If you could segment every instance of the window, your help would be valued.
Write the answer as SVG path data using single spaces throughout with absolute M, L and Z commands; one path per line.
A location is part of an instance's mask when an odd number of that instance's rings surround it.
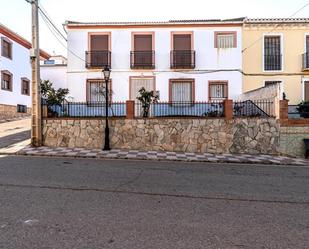
M 172 32 L 172 41 L 171 62 L 171 68 L 174 69 L 191 69 L 195 68 L 195 52 L 193 49 L 193 33 L 191 32 L 180 33 L 176 32 Z
M 214 82 L 209 82 L 209 100 L 218 100 L 227 99 L 228 97 L 228 82 L 226 81 L 212 81 Z
M 170 94 L 169 98 L 170 102 L 193 102 L 194 100 L 194 79 L 174 79 L 170 80 Z
M 19 105 L 18 103 L 17 108 L 17 113 L 27 113 L 27 106 L 25 105 Z
M 280 84 L 282 82 L 280 81 L 265 81 L 265 85 L 266 87 L 272 85 Z
M 264 39 L 264 70 L 267 71 L 278 71 L 282 70 L 282 64 L 281 45 L 281 37 L 279 36 L 265 36 Z
M 13 90 L 12 81 L 13 75 L 8 71 L 1 71 L 1 89 L 4 90 L 11 91 Z
M 131 55 L 131 67 L 132 69 L 137 68 L 154 68 L 154 43 L 153 39 L 155 34 L 151 33 L 136 34 L 132 33 L 133 39 Z
M 105 81 L 102 79 L 92 79 L 87 81 L 87 94 L 86 96 L 87 102 L 92 102 L 90 103 L 97 102 L 105 102 L 105 96 L 106 92 L 105 87 Z M 112 84 L 110 79 L 109 84 L 109 102 L 111 102 L 112 98 Z
M 89 51 L 86 51 L 86 67 L 89 68 L 103 68 L 106 66 L 110 67 L 111 66 L 111 62 L 110 41 L 110 34 L 108 33 L 101 34 L 99 33 L 90 33 L 89 36 Z
M 215 48 L 219 48 L 223 49 L 230 48 L 236 48 L 237 46 L 237 32 L 215 32 Z
M 22 78 L 21 81 L 21 94 L 26 95 L 30 95 L 30 81 L 26 78 Z
M 12 42 L 8 39 L 4 37 L 2 37 L 1 40 L 2 44 L 1 48 L 1 52 L 2 56 L 6 57 L 7 58 L 12 59 Z

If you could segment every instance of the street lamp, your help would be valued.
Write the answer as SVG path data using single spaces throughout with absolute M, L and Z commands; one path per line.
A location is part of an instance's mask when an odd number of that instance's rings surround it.
M 108 114 L 109 96 L 109 92 L 108 87 L 110 76 L 110 72 L 111 74 L 110 68 L 107 66 L 106 66 L 103 71 L 105 83 L 105 137 L 104 146 L 103 150 L 107 150 L 106 151 L 110 150 L 109 132 L 108 118 Z

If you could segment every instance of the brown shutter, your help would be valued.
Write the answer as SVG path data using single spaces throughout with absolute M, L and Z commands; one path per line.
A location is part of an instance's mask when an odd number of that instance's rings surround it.
M 174 35 L 173 38 L 173 42 L 174 50 L 191 50 L 191 35 L 189 34 L 181 34 L 177 35 Z
M 305 84 L 305 101 L 309 101 L 309 81 L 307 81 L 303 84 Z
M 306 52 L 309 53 L 309 35 L 307 36 L 306 37 Z
M 11 81 L 11 76 L 8 74 L 4 73 L 3 76 L 3 80 L 9 82 Z
M 109 50 L 109 36 L 107 35 L 91 35 L 90 37 L 91 41 L 90 45 L 91 47 L 91 51 L 105 51 Z
M 152 51 L 152 35 L 134 35 L 134 50 L 137 51 Z

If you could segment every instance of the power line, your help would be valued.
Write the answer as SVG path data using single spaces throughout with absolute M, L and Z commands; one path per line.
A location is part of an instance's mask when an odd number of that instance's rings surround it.
M 40 12 L 52 26 L 61 37 L 62 38 L 66 41 L 67 41 L 67 39 L 60 31 L 56 26 L 48 15 L 46 11 L 44 11 L 42 6 L 39 6 L 39 10 Z
M 47 27 L 60 44 L 61 45 L 66 49 L 67 49 L 67 51 L 77 58 L 84 62 L 87 62 L 84 59 L 79 56 L 73 51 L 68 48 L 68 46 L 63 43 L 59 38 L 55 32 L 52 28 L 51 25 L 46 18 L 42 13 L 40 13 L 42 18 L 45 23 Z
M 264 37 L 264 35 L 262 35 L 262 36 L 258 38 L 258 39 L 248 46 L 242 50 L 242 54 L 243 53 L 248 49 L 252 47 Z M 308 6 L 309 6 L 309 2 L 308 2 L 303 6 L 290 16 L 287 18 L 291 18 L 297 14 Z M 282 23 L 275 25 L 275 26 L 272 30 L 267 33 L 268 34 L 272 33 L 274 31 L 284 23 L 284 20 Z

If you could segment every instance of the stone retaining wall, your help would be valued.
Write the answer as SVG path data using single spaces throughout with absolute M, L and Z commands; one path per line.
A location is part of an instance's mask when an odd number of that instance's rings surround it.
M 150 150 L 219 153 L 239 153 L 262 154 L 279 154 L 279 124 L 276 120 L 271 118 L 267 119 L 256 118 L 244 119 L 234 119 L 230 120 L 220 119 L 161 118 L 157 119 L 110 119 L 110 129 L 111 148 L 124 149 Z M 103 138 L 104 120 L 96 119 L 47 119 L 43 121 L 43 127 L 44 145 L 54 147 L 73 147 L 96 148 L 101 149 Z
M 284 155 L 298 157 L 304 157 L 305 153 L 305 148 L 303 139 L 309 139 L 309 125 L 305 126 L 281 126 L 280 129 L 280 153 Z
M 0 120 L 7 119 L 12 119 L 22 117 L 30 116 L 31 114 L 31 108 L 27 108 L 27 113 L 17 113 L 17 107 L 15 106 L 10 105 L 6 105 L 0 104 Z

